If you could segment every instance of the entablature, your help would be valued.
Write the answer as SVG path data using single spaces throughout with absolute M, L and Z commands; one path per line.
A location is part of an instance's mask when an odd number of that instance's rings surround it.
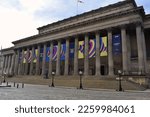
M 59 29 L 60 31 L 60 29 L 64 29 L 68 27 L 80 24 L 84 22 L 89 22 L 87 21 L 99 18 L 102 18 L 106 16 L 122 12 L 127 11 L 133 9 L 137 8 L 136 7 L 134 3 L 135 2 L 127 1 L 122 1 L 124 2 L 119 2 L 115 4 L 100 8 L 86 13 L 84 13 L 80 15 L 75 16 L 67 19 L 50 24 L 46 25 L 47 26 L 40 27 L 38 28 L 39 32 L 39 34 L 49 32 L 53 32 Z

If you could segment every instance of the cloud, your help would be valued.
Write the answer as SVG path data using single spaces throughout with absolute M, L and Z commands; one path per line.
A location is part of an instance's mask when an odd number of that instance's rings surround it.
M 47 24 L 73 16 L 77 15 L 77 0 L 0 0 L 0 14 L 1 18 L 0 27 L 0 38 L 1 42 L 0 44 L 4 46 L 2 47 L 7 47 L 12 46 L 11 42 L 15 40 L 21 39 L 38 33 L 36 29 L 37 28 Z M 78 6 L 78 12 L 79 14 L 95 9 L 106 6 L 110 4 L 112 4 L 123 0 L 81 0 L 85 2 L 83 4 L 79 3 Z M 137 0 L 138 5 L 144 5 L 144 9 L 145 8 L 147 13 L 150 13 L 150 2 L 148 1 L 141 0 Z
M 144 6 L 145 11 L 148 15 L 150 12 L 150 1 L 148 0 L 140 0 L 136 1 L 138 5 L 143 6 Z

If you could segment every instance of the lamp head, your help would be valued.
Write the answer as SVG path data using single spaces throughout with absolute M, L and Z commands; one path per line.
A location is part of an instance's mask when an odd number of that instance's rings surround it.
M 81 71 L 79 71 L 79 75 L 82 75 L 84 73 Z
M 55 75 L 55 72 L 52 72 L 52 75 Z
M 122 74 L 122 71 L 120 70 L 118 70 L 118 74 Z

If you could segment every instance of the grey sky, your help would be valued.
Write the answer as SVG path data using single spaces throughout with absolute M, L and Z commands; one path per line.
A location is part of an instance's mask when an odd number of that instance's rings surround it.
M 36 28 L 40 27 L 59 20 L 73 16 L 77 15 L 77 0 L 0 0 L 0 14 L 1 18 L 0 25 L 0 46 L 2 45 L 3 49 L 4 48 L 12 46 L 11 42 L 15 40 L 21 39 L 32 35 L 37 34 L 37 32 Z M 123 0 L 81 0 L 85 3 L 79 4 L 78 5 L 78 14 L 83 13 L 97 8 L 106 6 L 107 5 L 115 3 Z M 143 5 L 147 14 L 150 13 L 150 1 L 148 0 L 136 0 L 136 1 L 138 5 L 139 6 Z

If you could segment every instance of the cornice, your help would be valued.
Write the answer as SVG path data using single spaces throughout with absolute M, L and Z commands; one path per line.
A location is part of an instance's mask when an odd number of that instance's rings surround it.
M 110 9 L 113 8 L 119 7 L 124 5 L 132 3 L 135 8 L 137 7 L 137 6 L 134 0 L 127 0 L 123 1 L 113 4 L 103 7 L 98 8 L 100 9 L 93 10 L 89 12 L 86 12 L 82 14 L 68 18 L 63 20 L 52 23 L 41 27 L 37 28 L 39 31 L 42 30 L 49 28 L 52 28 L 58 25 L 68 23 L 68 21 L 79 19 L 83 17 L 85 17 L 91 14 L 105 11 Z
M 38 38 L 39 37 L 48 36 L 46 35 L 56 34 L 60 32 L 66 30 L 64 31 L 68 30 L 78 27 L 82 27 L 88 25 L 99 22 L 101 22 L 109 20 L 114 20 L 120 17 L 124 17 L 132 14 L 141 14 L 143 11 L 143 7 L 139 7 L 136 9 L 134 9 L 122 12 L 109 15 L 107 15 L 103 17 L 99 17 L 89 20 L 81 22 L 76 24 L 70 25 L 69 26 L 58 29 L 51 31 L 35 35 L 19 40 L 12 42 L 14 44 L 20 43 L 26 41 Z

